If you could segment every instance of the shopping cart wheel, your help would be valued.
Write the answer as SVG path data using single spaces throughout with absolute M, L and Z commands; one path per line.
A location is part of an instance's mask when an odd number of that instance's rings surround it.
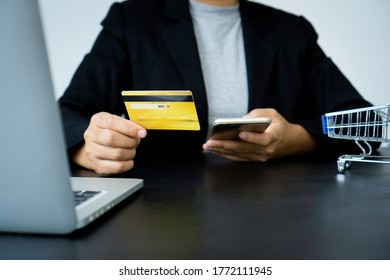
M 350 161 L 338 160 L 337 163 L 338 170 L 340 173 L 344 173 L 349 167 L 350 169 L 351 163 Z

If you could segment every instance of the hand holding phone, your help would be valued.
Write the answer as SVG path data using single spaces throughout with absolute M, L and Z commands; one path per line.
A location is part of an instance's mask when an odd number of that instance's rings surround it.
M 233 140 L 238 139 L 238 135 L 240 131 L 264 132 L 271 122 L 271 119 L 267 117 L 254 117 L 252 118 L 226 118 L 216 119 L 213 123 L 210 134 L 208 139 L 219 140 Z

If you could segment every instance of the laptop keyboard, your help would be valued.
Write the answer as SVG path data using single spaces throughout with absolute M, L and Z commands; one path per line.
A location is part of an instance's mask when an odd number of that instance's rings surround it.
M 83 191 L 73 191 L 74 197 L 75 206 L 79 205 L 84 202 L 92 198 L 101 193 L 101 191 L 85 191 L 81 190 Z

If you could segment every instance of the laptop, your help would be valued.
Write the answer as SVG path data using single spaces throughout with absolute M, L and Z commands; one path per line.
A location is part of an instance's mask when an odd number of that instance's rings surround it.
M 0 2 L 0 131 L 0 232 L 9 232 L 51 234 L 67 234 L 84 227 L 143 186 L 143 179 L 130 178 L 71 177 L 60 116 L 53 90 L 38 4 L 38 0 L 5 0 Z M 75 194 L 79 197 L 76 207 Z

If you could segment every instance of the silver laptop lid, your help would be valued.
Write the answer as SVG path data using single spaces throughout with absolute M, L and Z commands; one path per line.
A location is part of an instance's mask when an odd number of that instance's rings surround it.
M 38 4 L 36 0 L 1 0 L 0 5 L 0 117 L 1 124 L 0 151 L 0 231 L 63 233 L 72 231 L 76 223 L 76 218 L 73 199 L 70 185 L 69 170 L 60 118 L 53 91 Z

